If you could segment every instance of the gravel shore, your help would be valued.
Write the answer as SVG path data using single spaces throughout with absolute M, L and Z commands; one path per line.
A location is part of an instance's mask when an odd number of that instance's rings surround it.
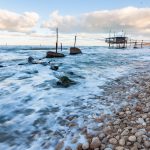
M 99 129 L 98 134 L 93 135 L 89 134 L 85 127 L 83 131 L 87 138 L 87 142 L 78 144 L 77 150 L 150 150 L 150 70 L 146 69 L 125 77 L 119 78 L 110 83 L 106 84 L 104 88 L 103 97 L 94 97 L 100 99 L 115 99 L 116 103 L 118 103 L 122 100 L 126 102 L 124 106 L 118 110 L 114 110 L 114 115 L 104 115 L 94 119 L 98 122 L 102 122 L 103 124 Z M 62 149 L 63 144 L 58 143 L 56 150 Z M 72 150 L 69 146 L 64 149 L 68 150 Z

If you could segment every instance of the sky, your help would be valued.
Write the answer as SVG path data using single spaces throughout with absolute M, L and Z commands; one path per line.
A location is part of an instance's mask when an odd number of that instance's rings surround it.
M 113 35 L 123 31 L 131 38 L 136 38 L 140 40 L 149 40 L 150 34 L 150 0 L 85 0 L 87 1 L 79 0 L 15 0 L 0 0 L 0 45 L 5 45 L 6 43 L 9 45 L 55 45 L 55 31 L 58 26 L 59 30 L 59 42 L 61 42 L 65 45 L 73 45 L 74 36 L 77 35 L 77 45 L 104 45 L 104 38 L 107 37 L 109 32 L 111 31 L 111 35 Z

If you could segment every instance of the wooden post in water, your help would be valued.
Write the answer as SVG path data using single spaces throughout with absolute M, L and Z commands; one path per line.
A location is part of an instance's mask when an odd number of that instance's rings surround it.
M 141 48 L 143 48 L 143 39 L 141 43 Z
M 110 37 L 111 31 L 110 29 L 109 36 L 109 49 L 110 47 Z
M 58 46 L 58 28 L 56 28 L 56 52 L 57 54 Z
M 61 52 L 62 50 L 62 42 L 61 44 Z
M 76 37 L 75 35 L 74 47 L 75 49 L 76 41 L 77 35 Z
M 135 42 L 134 48 L 137 48 L 137 39 Z

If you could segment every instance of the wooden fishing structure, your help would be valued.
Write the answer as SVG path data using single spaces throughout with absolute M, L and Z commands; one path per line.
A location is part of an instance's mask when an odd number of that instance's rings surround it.
M 130 39 L 126 36 L 125 37 L 125 32 L 124 34 L 122 30 L 122 34 L 120 35 L 119 36 L 114 34 L 114 36 L 112 36 L 110 35 L 111 33 L 110 31 L 109 35 L 109 37 L 107 38 L 105 38 L 105 42 L 108 43 L 109 47 L 110 48 L 123 49 L 128 47 L 132 47 L 136 49 L 137 48 L 143 48 L 143 46 L 150 46 L 150 42 L 146 42 L 143 40 L 136 40 L 132 39 L 128 40 Z
M 115 35 L 115 34 L 114 32 L 114 36 L 112 36 L 110 35 L 111 33 L 110 31 L 109 35 L 109 37 L 105 39 L 105 42 L 109 44 L 109 48 L 120 48 L 118 49 L 122 48 L 126 48 L 127 46 L 128 41 L 128 37 L 125 36 L 125 33 L 124 35 L 122 31 L 122 35 Z

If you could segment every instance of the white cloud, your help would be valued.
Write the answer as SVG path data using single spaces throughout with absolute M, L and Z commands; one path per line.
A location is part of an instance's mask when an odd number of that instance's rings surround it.
M 18 32 L 28 32 L 32 31 L 32 28 L 36 25 L 39 18 L 39 15 L 37 13 L 33 12 L 25 12 L 22 14 L 20 14 L 6 10 L 0 9 L 0 29 L 1 31 Z
M 72 33 L 76 32 L 101 33 L 105 33 L 112 29 L 117 32 L 122 30 L 123 29 L 130 33 L 142 33 L 144 34 L 149 33 L 150 35 L 150 8 L 143 8 L 127 7 L 125 8 L 113 10 L 107 10 L 92 12 L 84 14 L 81 14 L 81 15 L 77 17 L 73 16 L 64 16 L 60 15 L 58 11 L 54 11 L 50 16 L 50 19 L 46 21 L 42 24 L 42 27 L 52 29 L 50 30 L 55 30 L 57 26 L 63 32 L 68 33 L 72 32 Z

